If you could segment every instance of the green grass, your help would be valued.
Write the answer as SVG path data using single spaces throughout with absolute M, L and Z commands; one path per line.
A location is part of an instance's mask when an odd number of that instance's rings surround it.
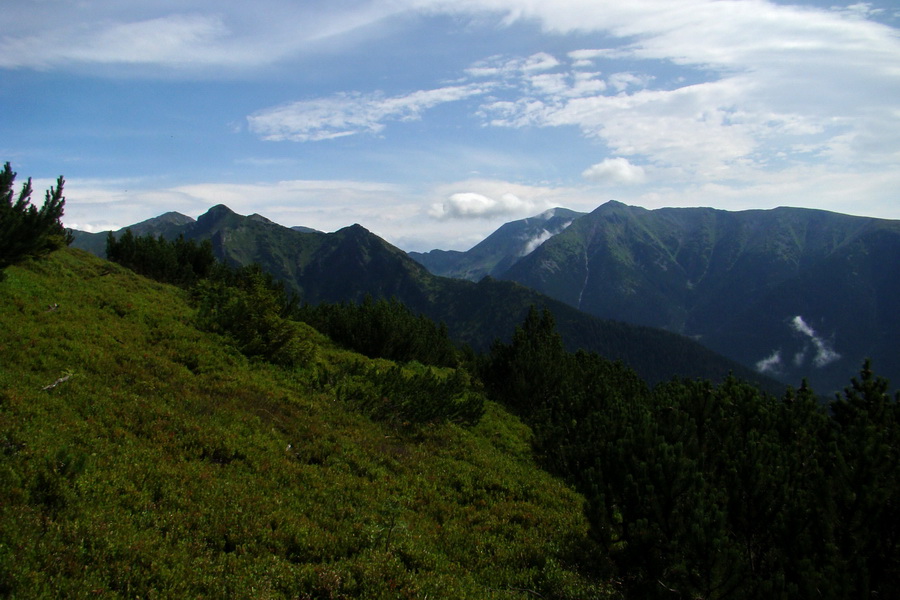
M 246 359 L 222 338 L 199 331 L 185 291 L 146 279 L 80 251 L 66 249 L 45 260 L 9 268 L 0 289 L 0 596 L 16 597 L 493 598 L 585 598 L 609 596 L 609 587 L 578 572 L 590 550 L 580 496 L 535 467 L 530 452 L 530 429 L 490 401 L 480 422 L 471 428 L 449 423 L 405 427 L 371 419 L 338 396 L 341 374 L 353 363 L 389 365 L 341 350 L 309 327 L 303 333 L 315 349 L 308 364 L 289 370 Z

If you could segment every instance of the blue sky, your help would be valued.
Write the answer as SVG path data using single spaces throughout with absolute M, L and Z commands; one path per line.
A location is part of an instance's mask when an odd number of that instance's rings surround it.
M 59 174 L 66 175 L 66 225 L 91 231 L 116 228 L 173 210 L 196 217 L 220 202 L 243 214 L 259 213 L 284 225 L 303 225 L 329 231 L 357 222 L 405 250 L 467 249 L 502 224 L 558 205 L 588 212 L 609 199 L 646 207 L 707 206 L 731 210 L 799 206 L 900 220 L 900 10 L 892 0 L 863 3 L 679 0 L 382 0 L 378 1 L 200 0 L 6 0 L 0 50 L 0 159 L 44 188 Z

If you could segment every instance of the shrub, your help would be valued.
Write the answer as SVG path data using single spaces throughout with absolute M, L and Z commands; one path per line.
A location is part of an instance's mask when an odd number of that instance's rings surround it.
M 247 356 L 261 358 L 271 363 L 290 367 L 309 362 L 314 354 L 314 346 L 306 338 L 304 326 L 285 317 L 285 301 L 281 291 L 257 265 L 236 270 L 229 277 L 234 281 L 228 282 L 221 278 L 201 280 L 193 289 L 194 299 L 198 306 L 198 325 L 203 329 L 231 337 L 240 351 Z
M 447 375 L 436 373 L 433 369 L 419 365 L 419 369 L 411 369 L 414 363 L 405 369 L 398 366 L 382 369 L 373 367 L 365 371 L 362 378 L 346 382 L 338 390 L 339 397 L 355 405 L 374 420 L 399 423 L 435 423 L 447 421 L 471 425 L 477 424 L 484 412 L 484 397 L 475 383 L 463 369 L 456 369 Z

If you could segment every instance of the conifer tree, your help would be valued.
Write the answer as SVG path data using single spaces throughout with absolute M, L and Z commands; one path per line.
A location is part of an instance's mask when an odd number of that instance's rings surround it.
M 55 187 L 51 187 L 46 193 L 44 205 L 39 209 L 29 201 L 33 190 L 30 177 L 17 196 L 14 192 L 15 174 L 8 161 L 0 173 L 0 279 L 3 278 L 3 269 L 24 260 L 45 255 L 52 251 L 71 243 L 71 236 L 60 222 L 65 202 L 63 195 L 64 178 L 60 176 Z

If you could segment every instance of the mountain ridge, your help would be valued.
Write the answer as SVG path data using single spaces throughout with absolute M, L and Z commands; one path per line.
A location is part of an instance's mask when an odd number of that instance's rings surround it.
M 435 276 L 405 253 L 358 225 L 352 225 L 332 233 L 303 233 L 276 224 L 238 215 L 220 204 L 191 223 L 171 227 L 161 234 L 170 239 L 182 234 L 186 239 L 210 240 L 218 258 L 234 265 L 258 263 L 297 294 L 306 303 L 361 301 L 366 297 L 398 299 L 412 309 L 446 325 L 453 338 L 482 352 L 496 339 L 508 339 L 532 306 L 551 309 L 568 348 L 596 351 L 614 360 L 623 360 L 651 383 L 681 376 L 719 381 L 733 372 L 772 391 L 780 389 L 780 385 L 712 352 L 697 343 L 674 334 L 595 318 L 515 283 L 486 278 L 479 283 Z
M 900 221 L 853 216 L 813 209 L 782 208 L 733 212 L 709 208 L 665 208 L 652 210 L 611 202 L 602 205 L 510 267 L 499 277 L 516 281 L 596 316 L 666 329 L 698 339 L 714 350 L 748 366 L 759 365 L 766 357 L 781 356 L 767 368 L 784 379 L 811 377 L 821 387 L 833 389 L 847 379 L 868 355 L 891 377 L 900 377 L 900 366 L 889 347 L 900 335 L 895 319 L 897 286 L 885 275 L 900 270 Z M 830 363 L 840 363 L 840 370 L 800 359 L 835 336 Z M 809 326 L 804 330 L 792 324 L 798 317 Z

